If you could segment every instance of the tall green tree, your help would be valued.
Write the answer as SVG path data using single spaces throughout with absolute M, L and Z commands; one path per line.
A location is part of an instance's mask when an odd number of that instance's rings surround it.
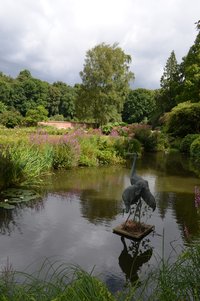
M 56 86 L 50 85 L 48 91 L 48 98 L 47 96 L 48 106 L 49 116 L 53 116 L 59 114 L 59 107 L 60 103 L 61 95 L 60 91 Z
M 74 88 L 60 81 L 53 83 L 53 86 L 58 88 L 58 89 L 60 92 L 60 97 L 59 110 L 59 114 L 63 115 L 66 118 L 71 119 L 74 117 L 75 111 L 75 105 L 76 93 Z
M 161 113 L 168 112 L 177 104 L 176 102 L 176 98 L 180 85 L 180 68 L 178 63 L 177 62 L 176 56 L 174 51 L 172 51 L 169 58 L 167 60 L 162 77 L 161 76 L 160 84 L 161 88 L 160 93 L 158 98 L 158 102 L 157 104 L 159 109 Z
M 128 95 L 124 104 L 124 108 L 122 114 L 122 120 L 125 122 L 130 123 L 134 123 L 138 122 L 138 123 L 145 120 L 145 118 L 148 122 L 150 118 L 155 110 L 156 105 L 155 102 L 155 94 L 153 90 L 148 90 L 140 88 L 141 89 L 130 90 L 129 94 Z
M 84 67 L 80 74 L 82 81 L 82 85 L 78 88 L 79 93 L 76 104 L 77 113 L 77 117 L 83 120 L 92 120 L 99 125 L 105 124 L 110 121 L 115 121 L 120 120 L 124 102 L 129 91 L 129 83 L 134 77 L 133 73 L 130 70 L 131 56 L 124 53 L 124 51 L 116 44 L 110 45 L 103 43 L 96 46 L 87 52 Z
M 200 20 L 195 24 L 198 26 L 196 26 L 198 33 L 194 43 L 189 50 L 188 54 L 183 58 L 183 61 L 181 65 L 182 69 L 182 74 L 183 82 L 181 92 L 179 98 L 180 102 L 189 101 L 195 102 L 199 102 L 200 100 Z

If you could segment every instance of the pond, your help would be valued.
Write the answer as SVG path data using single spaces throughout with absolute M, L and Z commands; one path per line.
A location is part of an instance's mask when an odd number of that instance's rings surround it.
M 122 288 L 126 281 L 142 280 L 151 268 L 155 267 L 160 259 L 164 256 L 173 260 L 182 250 L 184 246 L 200 240 L 200 220 L 195 207 L 194 187 L 200 185 L 200 180 L 189 168 L 189 161 L 175 154 L 168 155 L 164 154 L 146 154 L 142 159 L 138 159 L 136 172 L 149 182 L 151 192 L 156 196 L 157 208 L 145 222 L 155 226 L 155 230 L 140 242 L 132 241 L 128 239 L 122 240 L 120 236 L 113 233 L 113 228 L 125 221 L 127 214 L 123 215 L 123 207 L 121 196 L 124 189 L 130 185 L 130 172 L 131 164 L 124 167 L 79 168 L 74 170 L 58 172 L 49 178 L 42 194 L 42 199 L 10 210 L 0 209 L 0 265 L 4 267 L 8 258 L 14 269 L 20 270 L 33 271 L 39 268 L 46 258 L 52 261 L 57 260 L 70 264 L 78 265 L 87 271 L 91 271 L 106 283 L 110 290 L 114 292 Z

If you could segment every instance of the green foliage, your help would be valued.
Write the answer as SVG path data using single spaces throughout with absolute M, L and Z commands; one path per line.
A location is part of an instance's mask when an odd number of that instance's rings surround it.
M 142 89 L 137 89 L 135 90 L 131 90 L 128 95 L 124 104 L 124 106 L 122 114 L 122 120 L 128 123 L 138 123 L 144 121 L 145 119 L 149 120 L 155 110 L 155 100 L 154 91 L 150 90 Z
M 166 65 L 164 69 L 164 72 L 162 76 L 160 81 L 161 87 L 161 91 L 160 96 L 159 103 L 158 103 L 162 113 L 170 111 L 176 104 L 176 98 L 180 84 L 180 69 L 176 59 L 175 53 L 176 52 L 172 51 L 169 58 L 168 59 Z
M 75 100 L 77 95 L 76 94 L 76 90 L 68 85 L 64 83 L 59 81 L 60 82 L 53 83 L 53 86 L 57 88 L 60 92 L 60 97 L 59 110 L 59 114 L 63 115 L 66 118 L 71 119 L 74 117 L 75 111 Z
M 75 113 L 75 107 L 76 89 L 62 82 L 57 82 L 52 84 L 52 85 L 46 82 L 32 77 L 30 71 L 26 70 L 22 70 L 19 74 L 15 80 L 0 73 L 0 101 L 9 108 L 14 108 L 18 111 L 24 116 L 26 115 L 27 111 L 35 109 L 39 106 L 43 106 L 44 108 L 48 109 L 48 115 L 53 116 L 57 114 L 62 114 L 65 118 L 72 119 Z
M 26 112 L 26 116 L 24 120 L 25 124 L 28 126 L 36 126 L 39 121 L 43 121 L 47 120 L 48 112 L 41 104 L 34 109 L 30 109 Z
M 102 126 L 101 125 L 101 130 L 103 134 L 108 135 L 111 133 L 113 128 L 116 128 L 126 126 L 126 123 L 124 122 L 115 122 L 113 123 L 108 123 Z
M 82 85 L 79 86 L 78 93 L 78 97 L 76 103 L 76 112 L 78 117 L 83 120 L 92 120 L 97 124 L 102 125 L 114 121 L 120 121 L 121 117 L 121 113 L 126 96 L 129 90 L 129 81 L 133 78 L 133 74 L 129 70 L 129 65 L 131 61 L 131 57 L 125 54 L 122 49 L 115 44 L 111 46 L 103 43 L 96 46 L 87 52 L 85 62 L 84 68 L 80 75 L 82 79 Z
M 163 138 L 162 134 L 158 131 L 152 131 L 150 128 L 146 127 L 142 127 L 135 130 L 135 136 L 134 136 L 142 145 L 144 149 L 144 151 L 150 152 L 160 150 L 160 149 L 162 146 L 165 150 L 165 145 L 162 145 L 166 143 L 166 142 Z
M 195 139 L 192 143 L 190 147 L 190 155 L 192 158 L 196 163 L 200 163 L 200 138 L 196 138 L 198 139 Z
M 142 146 L 140 142 L 136 139 L 134 138 L 120 137 L 116 138 L 118 137 L 114 138 L 114 148 L 116 152 L 117 156 L 118 156 L 124 159 L 127 159 L 128 154 L 137 152 L 135 153 L 141 154 L 142 150 Z
M 174 263 L 165 262 L 163 259 L 158 267 L 157 273 L 155 272 L 151 275 L 152 285 L 154 285 L 154 289 L 151 295 L 148 300 L 161 301 L 188 300 L 192 300 L 196 301 L 199 300 L 200 292 L 200 281 L 199 268 L 198 270 L 200 259 L 200 248 L 198 244 L 189 248 L 184 251 L 178 258 Z
M 7 107 L 1 100 L 0 103 L 0 113 L 4 113 L 3 112 L 7 111 Z
M 62 114 L 57 114 L 49 118 L 49 120 L 58 121 L 64 121 L 65 118 L 64 117 Z
M 132 285 L 132 287 L 126 287 L 114 296 L 108 289 L 104 283 L 95 277 L 79 268 L 68 266 L 58 261 L 53 263 L 46 259 L 39 271 L 31 275 L 26 273 L 18 272 L 13 271 L 12 266 L 8 264 L 1 273 L 0 280 L 0 301 L 78 301 L 130 301 L 136 300 L 168 301 L 191 300 L 195 301 L 199 300 L 200 292 L 200 276 L 199 272 L 200 252 L 200 247 L 197 242 L 195 245 L 185 248 L 175 261 L 166 260 L 162 259 L 158 262 L 157 269 L 150 272 L 144 280 L 140 283 L 139 287 Z M 44 279 L 40 279 L 43 274 Z M 17 279 L 21 279 L 20 283 Z
M 47 146 L 43 147 L 38 147 L 34 145 L 26 143 L 17 143 L 9 146 L 5 147 L 1 150 L 1 160 L 6 162 L 6 167 L 4 162 L 5 169 L 1 170 L 1 175 L 4 181 L 3 186 L 5 187 L 25 185 L 38 185 L 42 176 L 46 175 L 51 169 L 52 163 L 52 148 Z
M 8 128 L 13 128 L 22 124 L 22 121 L 23 119 L 21 115 L 18 111 L 10 110 L 12 111 L 5 111 L 0 114 L 0 120 L 1 124 L 7 127 Z
M 181 103 L 172 109 L 172 111 L 167 114 L 166 122 L 166 131 L 174 136 L 184 137 L 188 134 L 199 133 L 200 129 L 200 103 L 196 103 L 184 102 L 186 103 Z
M 200 100 L 200 95 L 199 91 L 200 83 L 200 28 L 197 26 L 198 33 L 194 43 L 189 50 L 187 54 L 183 59 L 183 61 L 181 65 L 181 69 L 182 73 L 183 83 L 181 87 L 181 92 L 179 96 L 179 101 L 183 102 L 189 100 L 193 102 L 199 102 Z
M 82 166 L 87 166 L 89 167 L 94 166 L 98 166 L 98 160 L 97 158 L 98 150 L 96 141 L 93 139 L 87 138 L 83 138 L 85 139 L 80 139 L 81 155 L 80 153 L 79 165 Z
M 180 151 L 184 153 L 190 153 L 190 147 L 193 141 L 199 137 L 200 137 L 200 135 L 198 134 L 189 134 L 185 136 L 182 140 L 180 146 Z
M 123 157 L 120 156 L 118 151 L 116 148 L 115 142 L 117 138 L 98 136 L 93 136 L 91 137 L 85 137 L 82 139 L 80 139 L 81 153 L 79 161 L 79 165 L 84 166 L 95 166 L 111 164 L 111 165 L 123 163 Z
M 67 288 L 66 290 L 61 297 L 55 299 L 54 301 L 63 301 L 68 300 L 81 301 L 85 300 L 86 301 L 116 301 L 116 300 L 113 295 L 109 292 L 106 286 L 100 281 L 96 278 L 82 271 L 81 271 L 77 273 L 77 280 L 73 281 Z
M 77 141 L 64 141 L 62 138 L 61 141 L 60 141 L 53 146 L 53 168 L 56 169 L 68 169 L 77 166 L 78 164 L 79 159 L 80 155 L 79 145 Z
M 39 271 L 33 274 L 18 272 L 13 271 L 12 266 L 8 264 L 3 271 L 0 278 L 0 301 L 52 301 L 104 301 L 116 301 L 116 299 L 109 291 L 105 284 L 100 280 L 77 267 L 66 266 L 65 264 L 58 262 L 52 263 L 46 260 Z M 41 277 L 42 271 L 45 276 L 43 280 Z M 20 283 L 16 280 L 20 278 L 22 280 Z M 127 299 L 128 301 L 132 299 Z

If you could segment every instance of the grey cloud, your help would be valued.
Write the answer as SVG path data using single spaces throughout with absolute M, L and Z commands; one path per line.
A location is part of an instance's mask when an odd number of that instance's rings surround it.
M 124 51 L 132 56 L 132 63 L 131 68 L 136 77 L 133 87 L 158 88 L 163 69 L 172 50 L 175 51 L 178 61 L 185 55 L 194 41 L 196 34 L 194 23 L 199 19 L 200 0 L 170 0 L 166 1 L 160 0 L 84 0 L 40 0 L 36 1 L 30 0 L 1 0 L 0 21 L 0 71 L 15 77 L 24 68 L 29 69 L 33 76 L 51 82 L 59 80 L 72 84 L 80 81 L 79 72 L 82 70 L 86 51 L 101 42 L 112 44 L 117 41 Z

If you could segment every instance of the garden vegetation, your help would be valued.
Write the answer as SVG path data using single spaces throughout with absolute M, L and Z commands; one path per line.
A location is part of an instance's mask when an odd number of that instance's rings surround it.
M 111 293 L 103 282 L 93 275 L 82 270 L 78 267 L 70 266 L 60 262 L 50 262 L 47 258 L 41 268 L 37 273 L 31 274 L 14 271 L 11 264 L 8 261 L 6 266 L 2 269 L 0 277 L 0 301 L 73 301 L 126 301 L 176 301 L 185 300 L 198 301 L 200 294 L 200 275 L 199 271 L 200 253 L 200 246 L 196 244 L 185 249 L 175 262 L 171 263 L 162 259 L 158 263 L 158 267 L 150 272 L 142 282 L 128 285 L 122 290 L 114 294 Z

